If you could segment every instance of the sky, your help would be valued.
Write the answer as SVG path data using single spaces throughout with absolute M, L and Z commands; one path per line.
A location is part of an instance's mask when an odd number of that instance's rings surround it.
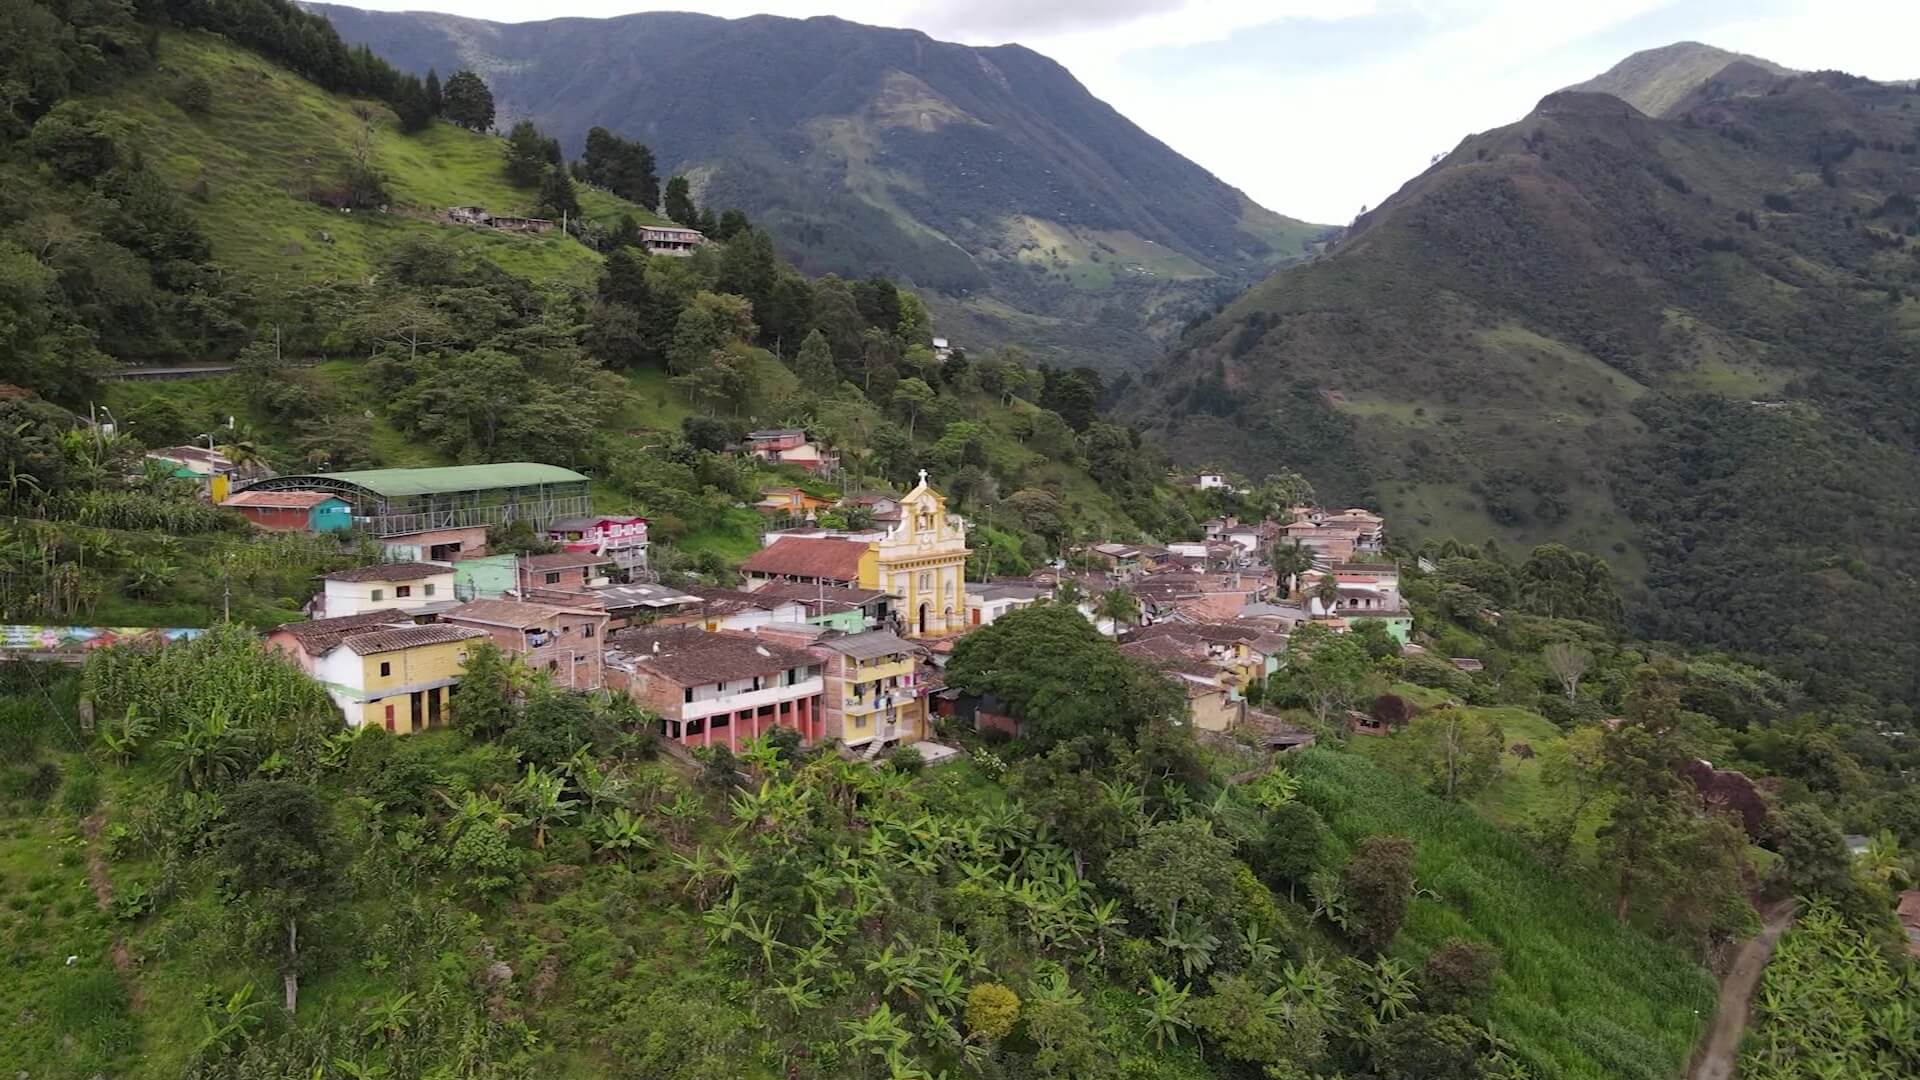
M 863 23 L 919 29 L 937 38 L 979 45 L 1019 43 L 1063 63 L 1094 93 L 1153 135 L 1274 211 L 1319 223 L 1346 223 L 1364 206 L 1376 205 L 1467 135 L 1521 119 L 1546 93 L 1597 75 L 1634 51 L 1691 39 L 1803 69 L 1836 68 L 1876 79 L 1920 79 L 1920 0 L 900 0 L 685 0 L 660 7 L 734 17 L 760 13 L 794 16 L 835 15 Z M 441 11 L 511 23 L 569 16 L 604 17 L 653 8 L 642 0 L 347 0 L 367 9 Z

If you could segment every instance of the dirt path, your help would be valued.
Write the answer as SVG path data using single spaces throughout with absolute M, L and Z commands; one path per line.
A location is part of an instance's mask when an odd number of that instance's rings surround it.
M 1716 1013 L 1710 1033 L 1698 1053 L 1688 1080 L 1733 1080 L 1740 1045 L 1748 1024 L 1750 1002 L 1779 937 L 1792 923 L 1797 911 L 1792 900 L 1778 902 L 1762 911 L 1762 931 L 1742 946 L 1722 982 Z

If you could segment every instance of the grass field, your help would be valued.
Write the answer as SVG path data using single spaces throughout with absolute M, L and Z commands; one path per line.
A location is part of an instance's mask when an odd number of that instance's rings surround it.
M 1713 1005 L 1714 987 L 1706 972 L 1679 953 L 1616 923 L 1585 888 L 1550 871 L 1523 844 L 1467 807 L 1449 804 L 1410 786 L 1358 754 L 1316 748 L 1300 755 L 1295 769 L 1303 780 L 1303 798 L 1319 808 L 1340 840 L 1349 846 L 1367 835 L 1403 834 L 1416 844 L 1416 881 L 1433 896 L 1416 900 L 1394 951 L 1411 962 L 1455 936 L 1486 942 L 1501 950 L 1502 964 L 1491 1007 L 1492 1028 L 1539 1080 L 1668 1080 L 1677 1075 Z
M 502 170 L 502 140 L 439 123 L 419 134 L 401 135 L 392 112 L 379 102 L 345 102 L 258 57 L 206 34 L 163 34 L 158 67 L 123 84 L 104 103 L 131 119 L 129 137 L 152 167 L 186 193 L 214 243 L 216 260 L 270 282 L 365 278 L 384 252 L 413 236 L 441 236 L 522 276 L 585 283 L 594 275 L 600 257 L 573 239 L 556 234 L 525 236 L 446 224 L 431 216 L 448 205 L 476 204 L 498 212 L 530 212 L 533 192 L 509 186 Z M 306 192 L 337 186 L 360 152 L 384 176 L 393 201 L 386 212 L 344 213 L 310 202 Z M 609 223 L 625 212 L 646 223 L 658 217 L 604 193 L 580 187 L 586 218 Z M 171 101 L 175 87 L 196 74 L 213 84 L 213 107 L 207 116 L 188 115 Z

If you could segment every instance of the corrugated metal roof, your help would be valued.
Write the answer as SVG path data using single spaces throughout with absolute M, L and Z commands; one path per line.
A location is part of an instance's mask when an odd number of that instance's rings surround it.
M 919 651 L 918 647 L 890 633 L 883 631 L 872 631 L 820 642 L 820 646 L 860 660 L 870 660 L 882 656 Z
M 589 478 L 572 470 L 557 466 L 530 462 L 504 462 L 489 464 L 405 469 L 380 469 L 314 474 L 314 479 L 327 479 L 356 485 L 387 497 L 535 486 L 547 484 L 584 483 Z M 284 487 L 287 481 L 302 479 L 298 477 L 280 477 L 277 484 Z

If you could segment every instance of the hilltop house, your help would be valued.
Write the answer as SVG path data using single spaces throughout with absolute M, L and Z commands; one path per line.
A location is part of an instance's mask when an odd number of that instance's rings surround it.
M 795 465 L 811 473 L 830 472 L 838 463 L 838 456 L 809 440 L 804 429 L 770 429 L 748 432 L 743 449 L 751 456 L 770 463 Z
M 681 226 L 660 226 L 646 225 L 640 227 L 640 242 L 649 254 L 660 254 L 680 257 L 691 256 L 699 247 L 707 242 L 707 238 L 699 231 Z
M 450 565 L 422 562 L 377 563 L 322 575 L 323 591 L 316 606 L 316 614 L 331 617 L 346 616 L 377 609 L 396 609 L 414 613 L 434 604 L 453 602 L 455 571 Z

